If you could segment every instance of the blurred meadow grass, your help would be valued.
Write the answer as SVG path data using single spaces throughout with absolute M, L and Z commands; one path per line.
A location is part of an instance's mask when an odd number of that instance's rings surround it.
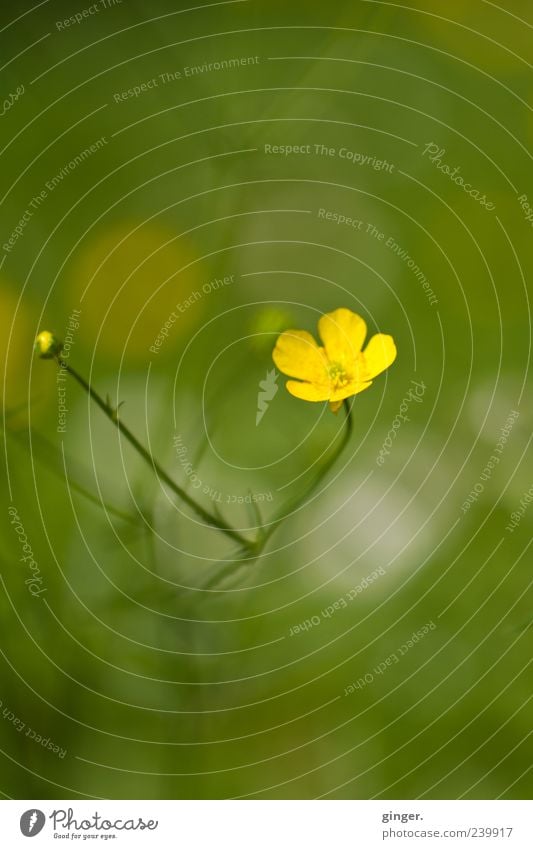
M 224 5 L 132 26 L 180 10 L 182 5 L 125 3 L 59 32 L 55 22 L 76 12 L 71 3 L 47 3 L 2 34 L 10 58 L 47 33 L 48 37 L 2 71 L 6 93 L 23 83 L 28 91 L 3 119 L 2 226 L 6 241 L 34 195 L 78 153 L 103 136 L 109 141 L 50 192 L 0 267 L 0 340 L 5 368 L 4 518 L 10 503 L 16 505 L 48 590 L 39 601 L 28 593 L 17 537 L 5 517 L 1 558 L 2 707 L 68 751 L 61 760 L 3 719 L 0 723 L 4 794 L 17 798 L 223 798 L 236 796 L 366 798 L 526 798 L 531 790 L 530 708 L 530 512 L 513 535 L 504 528 L 531 481 L 526 451 L 531 430 L 531 395 L 522 392 L 531 348 L 526 284 L 531 267 L 531 235 L 513 190 L 528 192 L 532 122 L 523 101 L 531 91 L 527 57 L 529 4 L 515 0 L 503 11 L 488 3 L 420 3 L 417 12 L 378 3 Z M 245 529 L 255 522 L 244 500 L 249 493 L 272 494 L 258 505 L 265 518 L 309 482 L 309 467 L 335 438 L 341 422 L 322 405 L 304 404 L 280 388 L 256 427 L 258 386 L 272 366 L 271 351 L 279 331 L 294 326 L 315 334 L 318 315 L 344 305 L 365 316 L 370 332 L 393 333 L 400 355 L 392 368 L 354 401 L 355 430 L 349 450 L 318 496 L 281 528 L 258 563 L 241 568 L 219 592 L 197 592 L 232 553 L 232 544 L 192 520 L 73 382 L 67 385 L 67 431 L 58 435 L 56 367 L 32 358 L 33 337 L 44 326 L 64 337 L 72 309 L 82 309 L 70 361 L 120 408 L 122 418 L 177 480 L 194 493 L 174 446 L 178 434 L 203 485 L 231 523 Z M 190 76 L 117 103 L 113 96 L 160 74 L 235 56 L 260 56 L 258 65 Z M 394 164 L 392 174 L 329 155 L 266 155 L 264 144 L 344 147 Z M 497 217 L 479 206 L 421 154 L 430 141 L 496 204 Z M 500 464 L 470 511 L 461 513 L 513 408 L 521 411 Z M 370 672 L 430 620 L 438 627 L 371 684 L 346 697 L 343 689 Z M 422 405 L 412 404 L 383 468 L 375 460 L 413 378 L 427 385 Z M 291 637 L 291 629 L 329 606 L 381 566 L 386 574 L 320 625 Z M 414 259 L 439 297 L 433 308 L 408 265 L 385 246 L 389 236 Z M 156 355 L 149 350 L 177 303 L 184 306 Z M 362 220 L 362 230 L 320 219 L 320 208 Z M 232 283 L 203 294 L 203 285 L 233 276 Z M 7 25 L 15 10 L 0 13 Z

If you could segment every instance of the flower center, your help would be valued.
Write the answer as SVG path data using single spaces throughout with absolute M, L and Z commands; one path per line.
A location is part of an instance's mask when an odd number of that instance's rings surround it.
M 331 383 L 334 390 L 337 389 L 342 388 L 350 382 L 351 376 L 346 371 L 344 365 L 338 362 L 330 362 L 328 368 L 328 372 Z

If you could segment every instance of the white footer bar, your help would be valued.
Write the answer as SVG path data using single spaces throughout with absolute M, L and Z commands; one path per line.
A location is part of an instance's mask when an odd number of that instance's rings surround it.
M 160 801 L 156 800 L 112 801 L 11 800 L 0 802 L 0 823 L 1 845 L 7 847 L 30 846 L 35 848 L 76 844 L 85 846 L 140 847 L 203 849 L 297 849 L 324 849 L 333 846 L 367 849 L 375 847 L 427 847 L 458 849 L 462 847 L 525 849 L 533 846 L 533 806 L 528 801 L 284 801 Z

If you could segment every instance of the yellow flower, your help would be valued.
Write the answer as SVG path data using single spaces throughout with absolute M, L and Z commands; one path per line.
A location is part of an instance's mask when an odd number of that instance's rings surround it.
M 46 331 L 42 331 L 37 335 L 35 342 L 35 349 L 40 358 L 46 359 L 56 357 L 54 356 L 59 355 L 62 349 L 62 344 L 53 333 Z
M 273 360 L 279 371 L 296 380 L 289 380 L 286 385 L 289 392 L 297 398 L 314 402 L 329 401 L 332 412 L 337 412 L 344 399 L 357 394 L 370 386 L 373 379 L 391 365 L 396 357 L 396 347 L 391 335 L 376 334 L 369 341 L 363 352 L 362 348 L 367 332 L 366 323 L 360 316 L 345 308 L 340 308 L 321 317 L 318 324 L 318 332 L 324 347 L 319 346 L 311 334 L 303 330 L 287 330 L 280 335 L 273 352 Z

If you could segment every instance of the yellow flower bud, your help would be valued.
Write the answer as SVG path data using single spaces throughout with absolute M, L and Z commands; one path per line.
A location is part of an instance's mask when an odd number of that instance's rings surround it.
M 35 349 L 40 358 L 46 359 L 53 358 L 59 355 L 62 349 L 62 344 L 54 334 L 48 331 L 43 331 L 36 336 L 35 345 Z

